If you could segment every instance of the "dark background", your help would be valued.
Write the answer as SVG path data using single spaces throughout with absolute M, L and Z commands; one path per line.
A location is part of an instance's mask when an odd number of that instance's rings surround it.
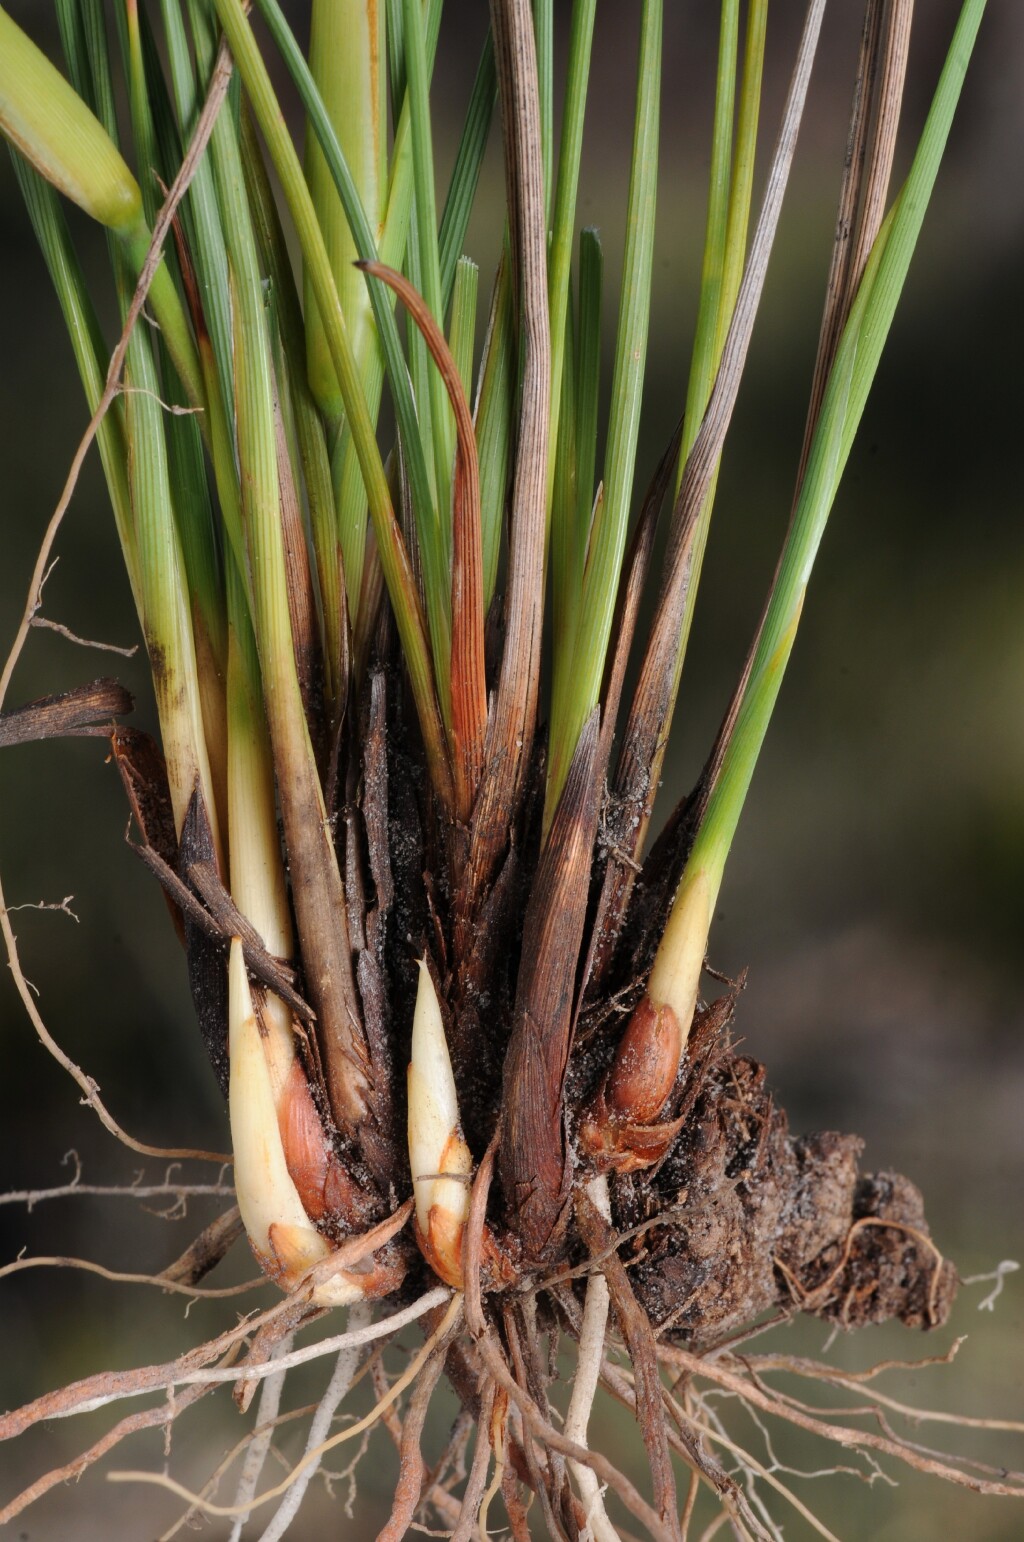
M 865 1136 L 865 1165 L 904 1170 L 925 1188 L 934 1236 L 966 1276 L 1024 1254 L 1024 1009 L 1020 952 L 1024 866 L 1024 540 L 1020 390 L 1024 9 L 991 4 L 903 302 L 812 581 L 797 646 L 723 887 L 711 955 L 726 973 L 750 967 L 737 1028 L 768 1069 L 795 1129 L 840 1127 Z M 27 910 L 16 917 L 23 962 L 55 1037 L 100 1083 L 109 1106 L 133 1133 L 151 1143 L 226 1145 L 226 1119 L 196 1038 L 181 959 L 156 888 L 123 844 L 126 808 L 100 741 L 19 747 L 0 756 L 0 865 L 10 906 L 73 896 L 78 919 Z M 786 523 L 831 237 L 861 7 L 837 5 L 827 24 L 792 183 L 725 463 L 664 798 L 667 808 L 698 769 L 752 632 Z M 87 417 L 59 316 L 4 157 L 0 159 L 0 497 L 4 511 L 0 633 L 5 651 L 23 605 L 35 552 Z M 716 6 L 669 3 L 653 318 L 638 476 L 644 480 L 681 407 L 702 238 Z M 189 1317 L 150 1292 L 37 1269 L 2 1281 L 0 1405 L 10 1406 L 67 1378 L 170 1354 L 225 1317 L 203 1304 Z M 74 1146 L 92 1183 L 121 1182 L 143 1163 L 113 1145 L 36 1041 L 4 970 L 0 990 L 4 1074 L 0 1080 L 0 1190 L 64 1182 L 63 1153 Z M 968 1333 L 956 1365 L 892 1383 L 895 1394 L 998 1419 L 1021 1416 L 1023 1287 L 1018 1274 L 991 1314 L 976 1311 L 986 1287 L 966 1288 L 951 1326 L 930 1340 L 889 1332 L 835 1346 L 845 1363 L 937 1353 Z M 579 214 L 605 236 L 609 373 L 626 189 L 638 4 L 600 8 Z M 847 1477 L 794 1486 L 845 1539 L 1019 1538 L 1024 1511 L 900 1476 L 900 1488 L 866 1487 Z M 3 1256 L 60 1251 L 124 1268 L 160 1267 L 187 1243 L 200 1207 L 172 1228 L 128 1202 L 79 1200 L 0 1207 Z M 85 636 L 130 645 L 137 633 L 96 458 L 91 459 L 63 529 L 43 611 Z M 91 1478 L 16 1523 L 31 1538 L 155 1535 L 177 1512 L 164 1497 Z M 110 672 L 135 689 L 142 722 L 151 715 L 144 662 L 84 651 L 37 629 L 16 672 L 8 706 Z M 482 33 L 483 4 L 448 0 L 435 83 L 440 187 L 444 187 Z M 922 119 L 958 8 L 947 0 L 918 0 L 903 158 Z M 771 21 L 762 143 L 774 135 L 801 8 L 778 3 Z M 501 186 L 496 135 L 467 246 L 488 291 Z M 349 1536 L 370 1536 L 392 1473 L 389 1451 L 365 1473 Z M 89 1439 L 84 1423 L 42 1430 L 22 1460 L 33 1473 Z M 197 1479 L 210 1468 L 209 1441 L 241 1433 L 225 1403 L 225 1435 L 180 1433 L 179 1462 Z M 1022 1467 L 1020 1441 L 986 1434 L 975 1448 L 990 1461 Z M 54 52 L 46 6 L 16 2 L 11 12 Z M 88 270 L 104 283 L 103 242 L 76 217 Z M 815 1325 L 787 1330 L 785 1345 L 820 1354 L 826 1332 Z M 807 1468 L 831 1465 L 831 1454 L 781 1444 L 779 1458 Z M 128 1446 L 122 1466 L 158 1464 L 158 1436 Z M 790 1511 L 786 1537 L 811 1535 Z

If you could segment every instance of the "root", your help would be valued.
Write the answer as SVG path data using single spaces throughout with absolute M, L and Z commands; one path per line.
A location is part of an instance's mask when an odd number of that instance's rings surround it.
M 26 1269 L 44 1267 L 65 1268 L 96 1275 L 111 1282 L 153 1286 L 165 1292 L 182 1294 L 192 1298 L 218 1299 L 247 1293 L 255 1289 L 264 1288 L 268 1283 L 265 1274 L 233 1286 L 210 1288 L 204 1288 L 187 1281 L 180 1281 L 165 1274 L 153 1275 L 112 1270 L 96 1262 L 72 1257 L 34 1255 L 21 1257 L 0 1268 L 0 1279 Z
M 95 1443 L 65 1465 L 50 1470 L 27 1487 L 0 1510 L 0 1526 L 4 1526 L 59 1484 L 77 1480 L 92 1466 L 109 1454 L 124 1438 L 147 1429 L 170 1427 L 180 1415 L 213 1388 L 194 1386 L 175 1398 L 170 1396 L 160 1406 L 125 1417 Z
M 304 1457 L 320 1448 L 327 1439 L 331 1424 L 341 1403 L 351 1388 L 359 1363 L 359 1345 L 351 1344 L 340 1349 L 327 1387 L 312 1417 L 305 1446 Z M 317 1468 L 311 1463 L 297 1478 L 282 1500 L 281 1504 L 262 1534 L 259 1542 L 275 1542 L 283 1536 L 300 1507 Z M 357 1332 L 370 1325 L 370 1309 L 365 1303 L 358 1303 L 349 1310 L 348 1325 L 349 1332 Z M 239 1534 L 244 1520 L 235 1523 Z M 254 1483 L 249 1496 L 256 1491 Z
M 291 1295 L 172 1362 L 89 1377 L 0 1418 L 0 1439 L 38 1425 L 155 1393 L 157 1405 L 122 1420 L 72 1462 L 36 1480 L 2 1512 L 9 1519 L 62 1480 L 87 1470 L 138 1429 L 171 1427 L 177 1415 L 219 1384 L 232 1388 L 240 1411 L 260 1392 L 255 1427 L 196 1494 L 169 1475 L 110 1473 L 114 1481 L 155 1483 L 185 1502 L 178 1526 L 202 1516 L 225 1518 L 237 1539 L 247 1518 L 277 1500 L 260 1542 L 281 1542 L 330 1451 L 347 1442 L 356 1454 L 347 1471 L 351 1483 L 370 1435 L 383 1425 L 399 1452 L 399 1477 L 380 1542 L 396 1542 L 434 1515 L 457 1542 L 485 1533 L 493 1503 L 501 1495 L 514 1542 L 525 1542 L 539 1529 L 568 1542 L 623 1542 L 620 1508 L 652 1542 L 691 1542 L 701 1490 L 717 1510 L 702 1534 L 772 1542 L 782 1535 L 773 1505 L 783 1503 L 820 1537 L 832 1537 L 789 1480 L 845 1472 L 871 1482 L 888 1478 L 880 1463 L 893 1461 L 983 1494 L 1024 1497 L 1024 1475 L 917 1445 L 892 1426 L 900 1419 L 1022 1434 L 1024 1424 L 918 1410 L 876 1385 L 882 1373 L 948 1363 L 956 1352 L 849 1373 L 818 1360 L 752 1351 L 749 1341 L 765 1328 L 751 1312 L 810 1310 L 841 1324 L 891 1310 L 927 1326 L 949 1307 L 951 1270 L 927 1231 L 916 1190 L 895 1176 L 857 1177 L 857 1141 L 835 1135 L 793 1141 L 764 1086 L 761 1067 L 724 1049 L 702 1062 L 684 1132 L 656 1171 L 576 1184 L 567 1252 L 531 1276 L 501 1233 L 500 1200 L 492 1191 L 497 1131 L 474 1176 L 462 1249 L 464 1292 L 435 1285 L 373 1321 L 370 1306 L 352 1309 L 344 1332 L 301 1344 L 298 1339 L 327 1315 L 309 1302 L 316 1271 Z M 163 1273 L 127 1278 L 189 1296 L 230 1296 L 244 1287 L 199 1286 L 239 1231 L 234 1209 L 216 1218 Z M 586 1440 L 594 1400 L 602 1391 L 627 1407 L 644 1437 L 651 1493 Z M 420 1442 L 437 1386 L 446 1371 L 464 1409 L 439 1464 L 429 1470 Z M 796 1428 L 856 1457 L 856 1464 L 810 1463 L 818 1472 L 797 1472 L 779 1462 L 772 1445 L 777 1428 Z M 329 1358 L 332 1372 L 319 1402 L 295 1413 L 278 1412 L 284 1380 L 293 1369 Z M 306 1422 L 303 1454 L 277 1483 L 257 1491 L 275 1429 L 294 1417 Z M 170 1217 L 200 1190 L 228 1194 L 226 1183 L 190 1184 L 170 1168 L 156 1184 L 136 1180 L 116 1195 L 170 1201 Z M 577 1372 L 564 1426 L 549 1401 L 550 1368 L 563 1334 L 577 1344 Z M 400 1236 L 408 1201 L 377 1227 L 344 1240 L 323 1267 L 350 1267 L 386 1236 Z M 346 1393 L 368 1375 L 377 1394 L 370 1414 L 332 1431 Z M 401 1328 L 423 1323 L 424 1343 L 397 1374 L 382 1358 Z M 832 1388 L 836 1407 L 809 1402 L 776 1382 L 784 1376 Z M 658 1309 L 668 1285 L 696 1263 L 705 1271 L 665 1316 Z M 69 1185 L 9 1196 L 27 1205 L 90 1190 L 77 1170 Z M 1 1274 L 50 1262 L 124 1280 L 120 1273 L 72 1259 L 15 1260 Z M 217 1498 L 224 1475 L 245 1452 L 234 1495 Z M 429 1281 L 429 1270 L 412 1268 L 406 1289 Z M 474 1426 L 478 1432 L 468 1473 L 464 1457 Z M 690 1475 L 686 1496 L 675 1493 L 679 1471 Z
M 892 1434 L 880 1435 L 831 1421 L 794 1406 L 794 1400 L 764 1389 L 754 1377 L 755 1366 L 739 1361 L 735 1370 L 727 1357 L 701 1357 L 674 1346 L 663 1345 L 660 1350 L 661 1360 L 668 1366 L 686 1371 L 735 1394 L 742 1402 L 847 1449 L 868 1450 L 894 1458 L 917 1470 L 984 1494 L 1024 1497 L 1024 1473 L 1004 1472 L 1001 1478 L 982 1478 L 964 1468 L 979 1466 L 965 1458 L 957 1465 L 940 1453 L 928 1451 Z M 783 1357 L 776 1357 L 776 1368 L 787 1369 Z
M 149 1428 L 165 1428 L 219 1383 L 262 1390 L 255 1429 L 198 1494 L 159 1473 L 112 1472 L 112 1481 L 155 1483 L 186 1502 L 188 1515 L 230 1518 L 237 1538 L 247 1516 L 276 1499 L 279 1503 L 259 1542 L 278 1542 L 286 1535 L 326 1454 L 388 1422 L 400 1451 L 400 1472 L 391 1513 L 379 1542 L 397 1542 L 432 1509 L 456 1542 L 468 1542 L 488 1525 L 488 1506 L 500 1492 L 515 1542 L 531 1537 L 528 1496 L 532 1493 L 551 1535 L 617 1542 L 627 1535 L 604 1507 L 611 1494 L 655 1542 L 690 1542 L 698 1491 L 705 1488 L 719 1510 L 702 1534 L 772 1542 L 783 1534 L 765 1502 L 774 1494 L 820 1538 L 834 1537 L 788 1480 L 849 1473 L 872 1483 L 886 1476 L 878 1461 L 893 1461 L 983 1494 L 1024 1497 L 1024 1476 L 915 1445 L 892 1428 L 892 1417 L 1024 1434 L 1024 1422 L 965 1418 L 909 1405 L 875 1385 L 884 1372 L 947 1365 L 957 1351 L 913 1361 L 888 1361 L 861 1372 L 844 1372 L 823 1361 L 723 1347 L 706 1353 L 654 1338 L 608 1235 L 597 1190 L 582 1225 L 590 1246 L 606 1260 L 578 1296 L 569 1283 L 512 1298 L 483 1296 L 480 1279 L 480 1242 L 468 1239 L 466 1297 L 438 1288 L 374 1322 L 368 1306 L 351 1310 L 346 1332 L 296 1347 L 289 1335 L 313 1319 L 302 1301 L 285 1301 L 172 1364 L 92 1378 L 0 1421 L 0 1434 L 10 1435 L 45 1418 L 74 1415 L 150 1390 L 163 1394 L 158 1405 L 123 1419 L 75 1460 L 38 1478 L 0 1512 L 0 1522 L 13 1518 L 57 1484 L 84 1472 L 105 1457 L 128 1435 Z M 586 1446 L 587 1424 L 599 1387 L 625 1405 L 642 1428 L 652 1469 L 653 1505 L 618 1466 Z M 438 1467 L 428 1471 L 419 1445 L 427 1414 L 453 1345 L 462 1357 L 461 1396 L 477 1400 L 458 1423 Z M 564 1329 L 579 1343 L 576 1382 L 563 1429 L 547 1404 L 542 1333 L 555 1337 Z M 784 1466 L 773 1451 L 773 1425 L 799 1429 L 865 1462 L 863 1469 L 825 1462 L 813 1473 Z M 297 1416 L 309 1420 L 303 1454 L 281 1481 L 257 1493 L 260 1473 L 277 1425 Z M 333 1355 L 331 1376 L 318 1404 L 281 1416 L 277 1401 L 289 1370 Z M 376 1347 L 416 1320 L 428 1323 L 425 1341 L 400 1375 L 386 1375 Z M 370 1413 L 332 1435 L 330 1426 L 353 1383 L 373 1370 L 379 1397 Z M 831 1387 L 850 1399 L 833 1408 L 809 1403 L 774 1384 L 780 1375 Z M 681 1508 L 655 1471 L 662 1445 L 691 1475 Z M 215 1489 L 228 1464 L 248 1447 L 232 1503 L 218 1502 Z M 746 1413 L 764 1451 L 755 1450 L 728 1411 Z M 478 1434 L 469 1472 L 459 1463 L 475 1420 Z M 478 1218 L 483 1218 L 488 1174 L 478 1175 Z M 545 1302 L 557 1303 L 557 1326 Z
M 443 1370 L 447 1345 L 443 1336 L 434 1341 L 434 1347 L 413 1388 L 403 1424 L 400 1446 L 400 1470 L 390 1517 L 377 1542 L 400 1542 L 407 1532 L 419 1507 L 426 1477 L 426 1468 L 421 1453 L 420 1442 L 430 1402 Z M 448 1333 L 456 1329 L 461 1310 L 458 1315 L 446 1314 L 441 1323 L 448 1322 Z
M 128 1371 L 100 1373 L 43 1396 L 0 1418 L 0 1440 L 13 1438 L 41 1421 L 91 1412 L 109 1404 L 158 1390 L 169 1393 L 179 1387 L 231 1384 L 243 1379 L 258 1379 L 337 1352 L 343 1348 L 362 1344 L 390 1335 L 452 1297 L 445 1287 L 434 1288 L 408 1307 L 378 1321 L 292 1352 L 279 1361 L 253 1366 L 205 1368 L 259 1328 L 274 1322 L 295 1309 L 290 1298 L 174 1361 Z
M 565 1424 L 565 1435 L 582 1445 L 586 1444 L 587 1427 L 598 1385 L 607 1327 L 610 1299 L 608 1284 L 603 1274 L 596 1271 L 588 1279 L 582 1322 L 579 1337 L 579 1351 L 571 1398 Z M 586 1523 L 590 1528 L 596 1542 L 616 1542 L 615 1533 L 605 1509 L 601 1489 L 593 1470 L 570 1460 L 570 1467 L 576 1480 L 586 1511 Z M 611 1221 L 607 1179 L 593 1179 L 588 1195 L 603 1220 Z
M 618 1253 L 614 1252 L 606 1260 L 604 1270 L 620 1327 L 633 1364 L 636 1381 L 636 1410 L 651 1470 L 655 1502 L 661 1517 L 667 1521 L 671 1517 L 674 1525 L 678 1509 L 674 1479 L 662 1406 L 662 1391 L 655 1340 L 650 1320 L 640 1307 Z M 607 1249 L 611 1229 L 585 1192 L 578 1201 L 577 1212 L 585 1242 L 595 1252 Z
M 61 1166 L 73 1165 L 75 1172 L 71 1182 L 45 1189 L 13 1190 L 0 1194 L 0 1205 L 24 1205 L 29 1214 L 40 1204 L 60 1199 L 84 1196 L 92 1198 L 119 1198 L 133 1200 L 169 1199 L 174 1203 L 166 1210 L 153 1212 L 167 1219 L 183 1218 L 186 1213 L 188 1200 L 194 1198 L 234 1198 L 234 1190 L 222 1174 L 214 1183 L 189 1183 L 172 1177 L 177 1161 L 170 1164 L 162 1181 L 146 1183 L 141 1168 L 131 1183 L 113 1184 L 91 1184 L 82 1182 L 82 1167 L 77 1151 L 67 1152 Z
M 192 1492 L 166 1475 L 134 1470 L 110 1472 L 109 1481 L 120 1483 L 142 1483 L 165 1488 L 206 1514 L 231 1518 L 257 1508 L 284 1494 L 304 1471 L 321 1461 L 326 1452 L 371 1428 L 379 1421 L 388 1406 L 396 1401 L 406 1387 L 414 1383 L 422 1368 L 433 1353 L 438 1341 L 446 1336 L 462 1309 L 461 1296 L 452 1297 L 439 1327 L 415 1357 L 405 1373 L 397 1379 L 384 1398 L 363 1418 L 306 1453 L 282 1482 L 254 1497 L 244 1505 L 221 1505 Z M 267 1372 L 276 1373 L 296 1359 L 294 1355 L 284 1357 Z M 295 1352 L 305 1359 L 314 1358 L 323 1353 L 319 1345 L 310 1352 Z
M 249 1445 L 235 1494 L 235 1505 L 244 1505 L 251 1499 L 256 1490 L 270 1448 L 274 1425 L 277 1418 L 287 1373 L 280 1369 L 277 1374 L 268 1376 L 262 1383 L 258 1407 L 256 1432 Z M 234 1522 L 228 1542 L 240 1542 L 242 1528 L 248 1518 L 248 1510 Z M 286 1354 L 291 1346 L 293 1335 L 287 1334 L 278 1345 L 280 1357 Z

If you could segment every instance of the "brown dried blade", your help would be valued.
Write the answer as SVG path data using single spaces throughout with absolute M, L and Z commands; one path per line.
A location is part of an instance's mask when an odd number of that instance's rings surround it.
M 241 941 L 247 970 L 253 978 L 282 998 L 301 1022 L 312 1023 L 316 1020 L 313 1010 L 294 988 L 295 973 L 290 967 L 269 953 L 252 924 L 237 910 L 217 876 L 215 881 L 220 897 L 216 915 L 207 909 L 203 899 L 189 887 L 151 846 L 128 844 L 162 886 L 180 932 L 185 918 L 212 939 L 225 947 L 235 935 Z M 193 881 L 197 873 L 216 874 L 213 865 L 200 862 L 193 865 L 189 875 Z M 209 892 L 214 892 L 214 880 L 208 877 L 204 881 Z
M 837 217 L 835 234 L 811 393 L 797 479 L 797 486 L 802 482 L 829 372 L 849 307 L 850 297 L 849 283 L 858 206 L 863 180 L 874 79 L 877 70 L 886 0 L 868 0 L 865 10 Z
M 731 740 L 756 651 L 756 637 L 712 747 L 695 786 L 678 802 L 642 863 L 638 884 L 625 928 L 630 956 L 629 964 L 621 956 L 625 949 L 620 949 L 620 971 L 627 968 L 631 979 L 645 977 L 664 928 L 665 920 Z
M 609 762 L 624 679 L 649 568 L 659 514 L 679 452 L 683 426 L 680 421 L 653 475 L 643 502 L 620 587 L 610 653 L 603 692 L 600 767 L 602 778 Z M 623 873 L 631 870 L 633 842 L 629 821 L 633 814 L 630 799 L 620 795 L 618 785 L 606 811 L 603 841 L 608 857 L 592 927 L 588 955 L 581 984 L 581 1004 L 592 978 L 596 987 L 601 981 L 621 924 Z
M 602 764 L 607 765 L 616 723 L 622 690 L 653 549 L 659 515 L 678 455 L 682 437 L 683 423 L 681 418 L 647 488 L 620 585 L 612 634 L 612 646 L 606 667 L 602 693 Z
M 268 952 L 257 930 L 238 909 L 211 862 L 197 862 L 190 867 L 186 875 L 189 883 L 202 897 L 222 939 L 226 942 L 237 936 L 241 941 L 247 968 L 254 978 L 280 996 L 300 1020 L 310 1023 L 316 1020 L 314 1011 L 295 989 L 296 973 L 291 967 Z
M 372 1064 L 375 1121 L 363 1131 L 363 1149 L 369 1166 L 385 1189 L 398 1161 L 394 1097 L 394 1048 L 391 1031 L 391 1006 L 385 958 L 388 913 L 394 898 L 394 882 L 390 864 L 387 745 L 387 686 L 384 671 L 374 667 L 364 688 L 360 728 L 361 766 L 353 753 L 352 780 L 349 802 L 354 812 L 347 831 L 352 864 L 366 865 L 372 885 L 360 879 L 365 894 L 362 937 L 357 953 L 356 966 L 367 1043 Z M 357 814 L 357 781 L 361 774 L 362 790 Z
M 894 154 L 908 58 L 913 0 L 891 0 L 883 39 L 876 0 L 869 0 L 862 51 L 855 86 L 847 159 L 845 163 L 834 250 L 820 334 L 804 443 L 794 497 L 795 507 L 823 397 L 839 340 L 883 219 Z M 761 634 L 759 625 L 740 680 L 698 789 L 701 817 L 730 739 Z M 866 136 L 873 99 L 876 103 L 865 164 L 861 140 Z M 843 239 L 860 203 L 855 240 Z
M 359 261 L 356 266 L 387 284 L 399 296 L 423 337 L 446 388 L 455 418 L 457 440 L 453 484 L 453 555 L 451 589 L 452 640 L 450 665 L 452 726 L 457 815 L 462 822 L 468 822 L 482 771 L 487 718 L 479 468 L 472 416 L 457 367 L 439 327 L 422 297 L 406 277 L 382 263 Z
M 636 690 L 622 743 L 614 793 L 635 805 L 631 814 L 628 856 L 635 862 L 642 848 L 659 779 L 681 671 L 679 643 L 688 604 L 695 531 L 718 465 L 740 385 L 795 149 L 824 8 L 824 0 L 813 0 L 808 11 L 760 213 L 714 385 L 703 420 L 687 460 L 672 515 L 662 583 Z M 634 870 L 627 863 L 620 877 L 621 894 L 616 901 L 620 923 L 633 886 Z
M 550 337 L 547 292 L 547 240 L 536 54 L 530 0 L 490 0 L 502 106 L 507 190 L 519 302 L 519 342 L 522 359 L 520 413 L 513 479 L 504 647 L 495 702 L 489 725 L 483 781 L 474 814 L 470 863 L 470 911 L 489 883 L 513 826 L 532 752 L 538 703 L 542 622 L 550 384 Z
M 215 378 L 213 374 L 205 372 L 207 364 L 214 371 L 212 343 L 202 300 L 202 294 L 191 251 L 179 214 L 176 210 L 172 219 L 171 230 L 178 262 L 186 304 L 197 341 L 206 379 Z M 162 196 L 167 197 L 167 190 L 161 181 Z
M 502 1101 L 503 1115 L 499 1165 L 510 1219 L 529 1257 L 541 1258 L 564 1224 L 569 1194 L 569 1160 L 564 1125 L 564 1082 L 571 1044 L 577 976 L 586 912 L 599 804 L 598 750 L 599 746 L 599 711 L 595 708 L 582 731 L 536 874 L 525 918 L 522 951 L 513 1026 L 505 1062 Z
M 114 679 L 102 678 L 70 690 L 42 697 L 15 709 L 0 712 L 0 747 L 65 736 L 89 735 L 102 736 L 111 734 L 113 718 L 134 711 L 134 698 Z
M 458 919 L 454 930 L 453 955 L 457 962 L 455 981 L 449 993 L 453 1008 L 449 1046 L 460 1097 L 465 1135 L 474 1149 L 485 1143 L 493 1127 L 515 994 L 514 963 L 520 944 L 526 874 L 518 847 L 513 845 L 501 863 L 475 915 L 464 925 Z
M 382 922 L 394 900 L 394 887 L 388 838 L 387 706 L 387 683 L 384 671 L 376 667 L 370 676 L 367 732 L 363 738 L 363 809 L 370 869 L 376 893 L 376 921 Z M 371 930 L 368 917 L 368 939 Z
M 856 243 L 851 262 L 851 298 L 859 284 L 873 244 L 883 221 L 894 156 L 907 69 L 914 0 L 892 0 L 888 18 L 867 176 Z
M 833 250 L 797 481 L 797 491 L 802 483 L 828 379 L 842 333 L 871 248 L 881 224 L 890 179 L 908 57 L 913 0 L 893 0 L 887 9 L 886 0 L 868 0 L 856 76 Z
M 358 1145 L 361 1129 L 373 1115 L 369 1060 L 356 987 L 346 913 L 345 894 L 330 825 L 325 816 L 318 771 L 309 744 L 288 739 L 289 722 L 274 722 L 274 712 L 268 711 L 272 746 L 305 981 L 318 1021 L 318 1035 L 332 1112 L 341 1133 Z
M 340 545 L 337 549 L 338 569 L 338 594 L 340 615 L 339 632 L 339 652 L 334 664 L 335 677 L 340 683 L 336 697 L 332 702 L 325 689 L 324 726 L 326 742 L 326 767 L 323 780 L 324 799 L 329 819 L 337 809 L 342 758 L 342 751 L 352 667 L 352 644 L 347 594 Z

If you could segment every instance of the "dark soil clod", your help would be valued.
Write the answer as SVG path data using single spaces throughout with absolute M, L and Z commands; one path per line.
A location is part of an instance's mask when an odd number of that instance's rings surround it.
M 733 1055 L 726 1046 L 702 1073 L 699 1089 L 683 1089 L 692 1110 L 661 1168 L 613 1180 L 614 1223 L 619 1231 L 641 1228 L 622 1250 L 638 1298 L 649 1314 L 655 1330 L 703 1349 L 766 1313 L 787 1309 L 807 1311 L 849 1328 L 896 1318 L 912 1327 L 937 1327 L 947 1320 L 957 1289 L 957 1274 L 931 1241 L 919 1191 L 907 1178 L 891 1173 L 860 1175 L 857 1164 L 864 1144 L 858 1137 L 829 1132 L 794 1138 L 765 1084 L 765 1068 L 750 1057 Z

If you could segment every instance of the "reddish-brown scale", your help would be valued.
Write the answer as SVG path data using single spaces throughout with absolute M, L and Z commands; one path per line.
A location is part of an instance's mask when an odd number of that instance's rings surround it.
M 651 1124 L 661 1114 L 674 1086 L 678 1073 L 683 1042 L 679 1021 L 673 1009 L 667 1005 L 657 1006 L 645 995 L 634 1012 L 617 1050 L 607 1081 L 606 1097 L 609 1107 L 617 1114 L 639 1124 Z
M 343 1161 L 333 1149 L 312 1096 L 301 1062 L 295 1060 L 278 1107 L 278 1121 L 287 1167 L 307 1215 L 314 1224 L 326 1221 L 339 1222 L 345 1230 L 366 1225 L 371 1211 L 367 1196 L 350 1175 Z
M 312 1097 L 301 1063 L 297 1059 L 293 1064 L 278 1107 L 278 1121 L 288 1172 L 295 1184 L 307 1215 L 315 1222 L 323 1218 L 327 1210 L 326 1192 L 331 1154 L 321 1120 Z

